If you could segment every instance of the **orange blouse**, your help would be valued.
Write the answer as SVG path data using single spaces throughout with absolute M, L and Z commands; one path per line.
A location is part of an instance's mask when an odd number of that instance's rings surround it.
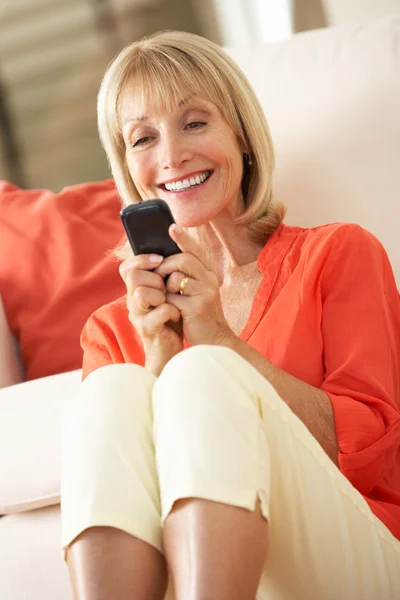
M 249 319 L 240 337 L 275 365 L 301 380 L 326 392 L 333 406 L 338 444 L 340 469 L 365 498 L 371 509 L 399 540 L 400 538 L 400 297 L 387 254 L 378 240 L 358 225 L 337 223 L 313 228 L 292 227 L 282 224 L 269 239 L 258 257 L 258 267 L 264 276 L 255 297 Z M 140 339 L 129 320 L 124 297 L 97 310 L 89 319 L 82 332 L 81 341 L 84 352 L 83 377 L 99 367 L 112 363 L 131 363 L 144 364 L 144 355 Z

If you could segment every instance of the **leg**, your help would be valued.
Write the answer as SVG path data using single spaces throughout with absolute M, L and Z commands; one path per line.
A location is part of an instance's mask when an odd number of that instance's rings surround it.
M 203 499 L 253 511 L 258 497 L 263 518 L 268 519 L 268 551 L 257 592 L 257 600 L 310 600 L 319 599 L 390 600 L 400 595 L 400 544 L 372 513 L 364 499 L 332 462 L 304 425 L 291 411 L 268 382 L 252 367 L 235 353 L 225 348 L 201 346 L 187 350 L 170 361 L 157 381 L 153 391 L 156 454 L 159 477 L 167 559 L 173 579 L 183 587 L 176 594 L 180 599 L 189 585 L 192 598 L 219 598 L 213 587 L 219 585 L 218 577 L 208 579 L 206 594 L 201 579 L 202 562 L 199 557 L 219 555 L 225 548 L 213 527 L 216 521 L 202 513 L 203 525 L 210 533 L 205 535 L 189 523 L 201 508 L 191 500 L 183 504 L 182 499 Z M 186 547 L 191 549 L 189 556 L 176 551 L 178 537 L 186 538 Z M 189 584 L 180 573 L 190 558 L 193 562 L 190 568 L 191 578 Z M 231 541 L 239 539 L 234 537 L 236 523 L 232 523 Z M 225 577 L 231 576 L 226 568 Z
M 67 560 L 75 598 L 89 600 L 108 600 L 112 598 L 116 600 L 163 600 L 166 588 L 167 573 L 164 556 L 151 545 L 125 532 L 111 527 L 91 527 L 78 536 L 70 546 Z
M 254 600 L 264 566 L 267 547 L 267 523 L 261 513 L 259 504 L 254 512 L 236 507 L 201 499 L 192 499 L 177 500 L 165 522 L 164 531 L 164 545 L 176 592 L 176 600 L 216 599 L 221 600 Z
M 153 394 L 155 443 L 162 504 L 162 520 L 164 524 L 164 546 L 177 600 L 226 600 L 254 600 L 266 559 L 268 535 L 267 519 L 269 487 L 268 449 L 258 408 L 246 397 L 243 402 L 231 386 L 225 387 L 221 394 L 215 373 L 207 373 L 197 359 L 204 351 L 204 347 L 200 350 L 193 348 L 181 353 L 179 362 L 173 359 L 165 368 L 154 387 Z
M 152 419 L 151 396 L 155 378 L 145 370 L 134 365 L 113 365 L 94 372 L 84 381 L 78 394 L 67 408 L 63 422 L 62 483 L 62 543 L 76 597 L 88 600 L 127 600 L 131 598 L 163 598 L 167 581 L 166 565 L 162 552 L 159 493 L 152 437 Z

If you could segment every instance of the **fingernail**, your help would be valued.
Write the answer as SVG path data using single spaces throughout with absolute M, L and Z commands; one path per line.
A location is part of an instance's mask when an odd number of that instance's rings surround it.
M 174 231 L 178 233 L 178 234 L 182 232 L 182 228 L 178 225 L 177 224 L 173 224 L 172 226 Z
M 152 255 L 149 257 L 149 261 L 152 263 L 160 263 L 163 259 L 163 257 L 159 255 Z

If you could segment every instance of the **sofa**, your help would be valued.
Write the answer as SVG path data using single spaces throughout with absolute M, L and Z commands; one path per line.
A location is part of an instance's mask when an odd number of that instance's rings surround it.
M 287 41 L 255 48 L 235 48 L 228 50 L 245 71 L 256 90 L 268 118 L 276 151 L 275 193 L 288 207 L 286 223 L 309 226 L 338 221 L 355 222 L 369 230 L 381 241 L 389 256 L 398 282 L 400 275 L 400 14 L 372 21 L 297 34 Z M 13 259 L 12 247 L 0 246 L 0 375 L 3 387 L 0 392 L 0 515 L 4 515 L 0 520 L 0 599 L 5 600 L 72 600 L 67 567 L 63 562 L 60 547 L 60 433 L 63 410 L 80 385 L 80 362 L 68 362 L 66 354 L 56 363 L 65 343 L 79 347 L 79 322 L 73 328 L 68 319 L 79 305 L 82 323 L 92 310 L 124 292 L 117 279 L 118 264 L 110 258 L 103 272 L 95 266 L 103 260 L 106 250 L 119 240 L 118 198 L 111 181 L 68 188 L 66 206 L 77 212 L 88 197 L 96 193 L 96 207 L 100 206 L 97 196 L 105 193 L 110 203 L 104 206 L 116 227 L 103 250 L 96 246 L 105 237 L 83 216 L 78 234 L 73 233 L 78 226 L 72 218 L 67 237 L 63 238 L 62 281 L 55 279 L 59 269 L 50 277 L 43 277 L 40 289 L 46 293 L 36 299 L 37 286 L 30 291 L 24 284 L 30 276 L 30 261 L 42 261 L 34 280 L 42 276 L 46 245 L 54 242 L 50 227 L 46 227 L 35 239 L 35 246 L 40 245 L 42 258 L 24 251 L 21 280 L 15 279 L 11 292 L 1 268 L 1 264 Z M 81 244 L 82 240 L 93 249 L 90 267 L 81 263 L 78 300 L 60 300 L 60 290 L 69 291 L 72 258 L 65 258 L 65 244 Z M 6 185 L 3 189 L 5 195 L 14 194 L 8 210 L 17 205 L 15 194 L 27 194 L 39 217 L 45 219 L 39 210 L 62 205 L 63 199 L 47 191 L 39 197 Z M 32 295 L 37 306 L 26 313 Z M 9 267 L 7 279 L 17 270 Z M 110 283 L 103 290 L 106 274 Z M 56 245 L 47 253 L 53 256 Z

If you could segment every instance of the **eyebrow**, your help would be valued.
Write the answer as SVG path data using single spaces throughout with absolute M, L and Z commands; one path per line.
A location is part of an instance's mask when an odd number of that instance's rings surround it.
M 143 116 L 139 117 L 133 117 L 125 120 L 122 124 L 122 128 L 125 128 L 126 125 L 135 122 L 142 122 L 147 120 L 150 118 L 147 116 Z M 182 100 L 178 103 L 178 107 L 180 107 L 183 105 L 188 103 L 193 97 L 193 95 L 191 95 L 186 98 Z
M 123 121 L 122 126 L 124 129 L 126 125 L 135 122 L 140 122 L 145 121 L 149 119 L 149 117 L 145 116 L 141 116 L 143 117 L 136 117 L 127 119 Z

